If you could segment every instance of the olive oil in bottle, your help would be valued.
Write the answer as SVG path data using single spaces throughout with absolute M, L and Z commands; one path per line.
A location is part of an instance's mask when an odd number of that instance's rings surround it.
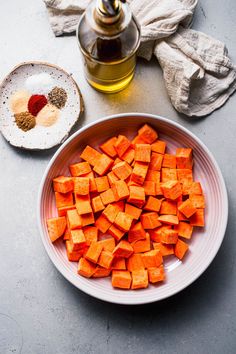
M 85 75 L 87 80 L 91 86 L 100 91 L 108 93 L 118 92 L 126 87 L 133 78 L 136 62 L 136 54 L 140 41 L 140 29 L 135 18 L 133 17 L 130 9 L 124 0 L 96 0 L 91 3 L 86 10 L 78 26 L 77 35 L 80 48 L 83 54 Z

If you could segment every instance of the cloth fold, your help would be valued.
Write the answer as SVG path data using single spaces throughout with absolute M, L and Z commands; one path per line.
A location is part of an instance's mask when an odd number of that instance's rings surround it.
M 223 43 L 203 33 L 189 29 L 198 0 L 129 0 L 128 2 L 141 27 L 141 44 L 137 55 L 149 60 L 154 55 L 162 68 L 167 91 L 171 101 L 176 110 L 189 116 L 201 116 L 206 115 L 223 105 L 236 88 L 236 69 L 228 56 L 227 49 Z M 47 8 L 52 29 L 56 36 L 74 32 L 81 16 L 91 0 L 44 0 Z

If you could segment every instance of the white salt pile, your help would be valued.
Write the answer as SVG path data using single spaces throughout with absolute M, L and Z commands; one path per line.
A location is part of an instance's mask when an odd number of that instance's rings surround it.
M 46 73 L 39 73 L 41 74 L 36 74 L 29 77 L 25 82 L 25 88 L 32 94 L 42 94 L 47 95 L 50 90 L 55 86 L 55 82 L 54 81 L 50 75 Z

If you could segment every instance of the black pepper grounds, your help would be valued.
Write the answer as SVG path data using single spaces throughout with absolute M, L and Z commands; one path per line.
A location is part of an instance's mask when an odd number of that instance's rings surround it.
M 35 118 L 31 113 L 27 112 L 22 112 L 14 115 L 16 124 L 17 124 L 18 128 L 26 132 L 27 131 L 35 127 L 36 123 L 36 119 Z
M 59 109 L 63 108 L 65 106 L 67 99 L 67 95 L 66 91 L 62 88 L 58 87 L 54 87 L 49 93 L 48 95 L 48 99 L 51 104 L 55 106 Z

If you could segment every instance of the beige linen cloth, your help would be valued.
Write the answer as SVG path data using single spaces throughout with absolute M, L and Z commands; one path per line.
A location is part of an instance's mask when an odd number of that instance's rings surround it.
M 172 103 L 176 110 L 189 116 L 203 116 L 208 114 L 223 105 L 236 88 L 236 69 L 229 57 L 225 45 L 221 42 L 200 32 L 195 31 L 189 28 L 196 5 L 198 0 L 129 0 L 130 7 L 141 25 L 141 44 L 138 55 L 149 60 L 155 54 L 163 71 L 166 88 Z M 80 18 L 90 1 L 86 0 L 44 0 L 47 7 L 52 28 L 56 36 L 74 32 Z

